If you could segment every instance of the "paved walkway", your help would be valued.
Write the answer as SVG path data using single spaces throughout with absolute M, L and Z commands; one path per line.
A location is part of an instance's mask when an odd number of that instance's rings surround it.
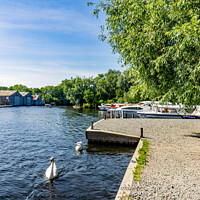
M 99 129 L 136 135 L 140 136 L 140 128 L 143 127 L 144 131 L 144 135 L 151 144 L 147 163 L 143 169 L 142 180 L 141 182 L 133 182 L 131 187 L 130 187 L 132 199 L 177 199 L 200 200 L 200 120 L 169 119 L 107 119 L 95 125 L 94 129 Z

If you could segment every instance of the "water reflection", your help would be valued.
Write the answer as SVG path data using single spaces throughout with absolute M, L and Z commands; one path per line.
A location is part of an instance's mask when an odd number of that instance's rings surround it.
M 49 199 L 55 199 L 56 195 L 56 190 L 53 184 L 53 180 L 51 180 L 49 181 L 50 185 L 49 183 L 50 187 L 50 189 L 49 192 L 50 190 Z
M 78 156 L 82 154 L 84 152 L 82 151 L 76 151 L 76 155 Z
M 88 143 L 86 151 L 91 154 L 95 154 L 108 155 L 113 155 L 124 154 L 128 154 L 125 156 L 132 156 L 131 152 L 132 153 L 134 153 L 135 147 L 137 146 L 133 147 L 127 147 L 119 145 L 113 145 L 97 144 L 99 143 L 92 144 Z
M 97 111 L 88 109 L 76 110 L 71 107 L 55 107 L 51 108 L 33 107 L 15 107 L 7 109 L 0 109 L 0 150 L 1 154 L 0 159 L 0 199 L 24 199 L 41 199 L 64 200 L 68 199 L 73 200 L 81 199 L 96 200 L 102 200 L 114 199 L 122 179 L 134 150 L 132 147 L 109 146 L 94 144 L 88 144 L 85 135 L 85 131 L 90 125 L 91 120 L 98 121 L 100 118 Z M 45 171 L 49 165 L 49 158 L 54 156 L 56 160 L 56 165 L 60 176 L 52 183 L 48 182 L 44 178 Z M 75 146 L 77 141 L 82 141 L 84 145 L 84 149 L 82 153 L 75 150 Z

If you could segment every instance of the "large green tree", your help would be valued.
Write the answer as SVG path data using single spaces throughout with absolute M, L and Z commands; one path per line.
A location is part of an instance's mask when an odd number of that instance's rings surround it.
M 24 85 L 20 84 L 19 85 L 15 85 L 8 88 L 8 90 L 16 90 L 22 92 L 30 92 L 31 90 L 31 89 Z
M 93 12 L 96 16 L 102 8 L 107 16 L 105 26 L 102 28 L 104 32 L 101 38 L 104 39 L 107 37 L 108 41 L 112 48 L 114 53 L 119 53 L 120 59 L 124 65 L 130 66 L 133 77 L 137 83 L 132 89 L 133 96 L 139 94 L 143 97 L 154 99 L 156 98 L 164 100 L 168 100 L 174 102 L 180 102 L 189 105 L 200 104 L 200 2 L 196 0 L 189 1 L 185 0 L 100 0 Z

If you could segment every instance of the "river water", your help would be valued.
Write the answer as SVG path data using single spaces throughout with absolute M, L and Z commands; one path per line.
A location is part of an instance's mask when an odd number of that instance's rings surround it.
M 39 107 L 14 107 L 10 108 L 0 108 L 0 199 L 10 199 L 21 200 L 26 199 L 73 200 L 101 200 L 114 199 L 126 170 L 134 151 L 133 147 L 125 147 L 94 145 L 88 144 L 85 135 L 85 130 L 89 127 L 91 120 L 98 121 L 100 118 L 97 111 L 91 110 L 77 110 L 70 107 L 55 107 L 51 108 Z M 45 172 L 49 165 L 50 157 L 55 157 L 55 162 L 59 172 L 59 176 L 52 184 L 44 178 Z M 75 150 L 75 143 L 82 140 L 84 147 L 82 154 L 77 154 Z

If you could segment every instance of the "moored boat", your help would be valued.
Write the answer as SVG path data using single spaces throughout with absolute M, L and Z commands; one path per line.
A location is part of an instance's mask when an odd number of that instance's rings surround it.
M 142 118 L 155 118 L 170 119 L 182 119 L 182 115 L 181 115 L 178 113 L 170 113 L 154 112 L 142 112 L 138 113 L 139 117 Z
M 111 109 L 111 104 L 101 104 L 101 106 L 98 106 L 100 110 L 105 111 L 107 111 L 110 107 Z
M 51 108 L 52 107 L 51 104 L 45 104 L 45 107 Z
M 73 108 L 78 109 L 82 108 L 83 107 L 79 104 L 77 104 L 73 106 Z
M 190 115 L 181 115 L 182 119 L 200 119 L 200 116 Z
M 111 113 L 115 116 L 113 117 L 122 117 L 122 116 L 126 118 L 133 118 L 131 117 L 139 118 L 138 113 L 138 112 L 142 112 L 143 111 L 143 107 L 136 104 L 132 104 L 134 105 L 129 105 L 120 107 L 115 109 L 111 109 L 108 111 L 113 112 Z

